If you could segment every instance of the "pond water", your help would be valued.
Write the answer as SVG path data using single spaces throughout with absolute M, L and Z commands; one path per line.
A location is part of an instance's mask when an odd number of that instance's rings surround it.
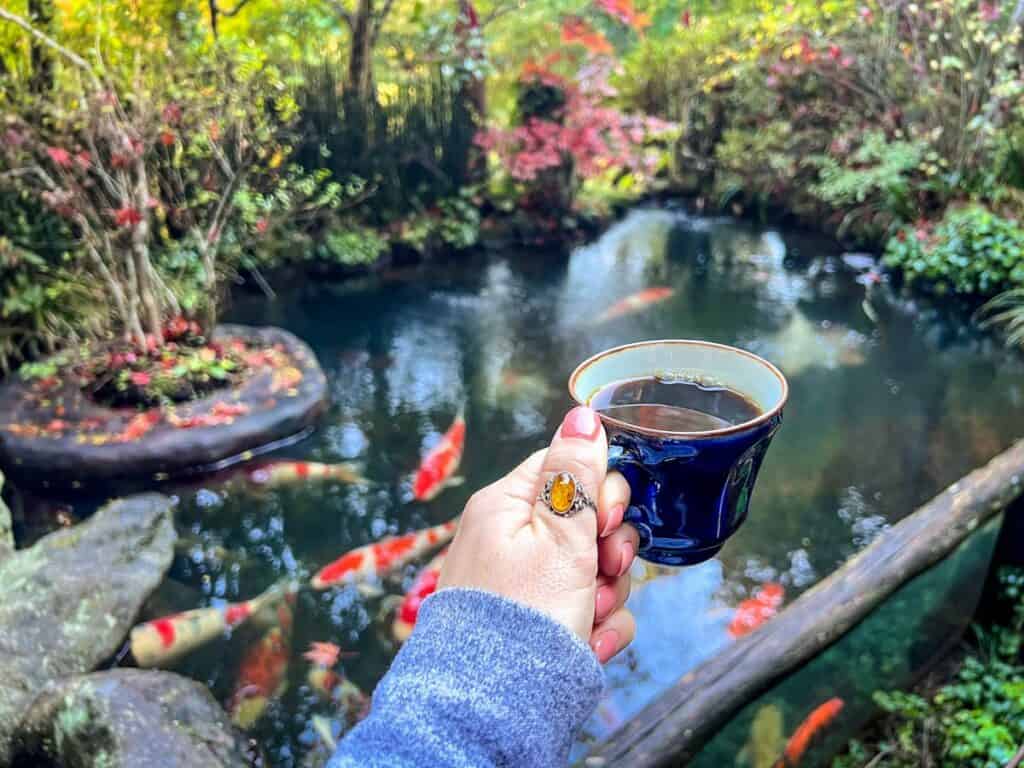
M 182 499 L 176 520 L 183 538 L 168 580 L 147 609 L 151 615 L 251 597 L 288 575 L 303 578 L 349 549 L 385 536 L 443 522 L 458 513 L 473 490 L 493 481 L 547 441 L 570 404 L 564 382 L 578 361 L 604 348 L 643 338 L 700 338 L 742 346 L 777 362 L 791 382 L 790 405 L 761 473 L 748 521 L 715 560 L 688 570 L 637 568 L 632 604 L 640 629 L 633 649 L 610 665 L 608 694 L 575 750 L 578 757 L 702 659 L 732 640 L 729 629 L 736 606 L 766 582 L 782 584 L 787 602 L 829 573 L 887 526 L 1024 433 L 1022 365 L 991 341 L 980 339 L 967 325 L 924 308 L 910 315 L 877 298 L 865 308 L 866 290 L 883 296 L 885 285 L 867 288 L 830 243 L 801 234 L 759 229 L 728 220 L 704 220 L 665 210 L 636 210 L 592 244 L 567 255 L 514 249 L 337 284 L 312 282 L 275 302 L 249 296 L 236 302 L 229 320 L 286 327 L 313 345 L 329 379 L 333 403 L 317 432 L 274 457 L 359 463 L 368 485 L 308 484 L 256 494 L 211 481 L 171 490 Z M 370 692 L 394 653 L 380 597 L 347 588 L 299 594 L 287 689 L 254 728 L 273 766 L 305 765 L 319 741 L 310 718 L 335 715 L 308 687 L 302 653 L 312 641 L 333 641 L 355 654 L 343 663 L 350 679 Z M 446 490 L 430 503 L 412 502 L 411 477 L 422 455 L 448 427 L 461 405 L 467 421 L 464 485 Z M 222 702 L 231 695 L 239 662 L 254 635 L 241 631 L 183 660 L 176 669 L 206 682 Z M 653 285 L 673 288 L 672 298 L 642 311 L 599 322 L 596 316 L 610 304 Z M 416 574 L 412 566 L 386 590 L 399 595 Z M 40 534 L 46 522 L 20 526 L 23 543 Z

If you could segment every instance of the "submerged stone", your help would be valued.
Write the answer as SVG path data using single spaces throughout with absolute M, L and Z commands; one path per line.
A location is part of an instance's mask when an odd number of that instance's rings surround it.
M 118 668 L 49 684 L 32 704 L 23 719 L 14 750 L 13 767 L 54 763 L 67 768 L 134 768 L 142 766 L 200 766 L 211 768 L 232 768 L 250 765 L 246 737 L 232 726 L 222 708 L 203 685 L 170 672 Z
M 17 551 L 0 561 L 0 765 L 8 764 L 12 739 L 23 714 L 41 688 L 52 681 L 90 671 L 117 651 L 146 598 L 157 587 L 170 565 L 176 536 L 171 518 L 172 500 L 160 494 L 143 494 L 109 502 L 84 523 L 49 534 L 27 549 Z

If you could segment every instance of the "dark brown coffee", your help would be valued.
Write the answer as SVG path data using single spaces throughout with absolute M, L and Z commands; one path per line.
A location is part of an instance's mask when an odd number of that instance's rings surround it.
M 756 418 L 763 411 L 743 394 L 724 386 L 707 384 L 684 378 L 664 378 L 650 376 L 611 383 L 596 392 L 589 400 L 592 408 L 608 416 L 633 425 L 654 430 L 674 432 L 706 432 L 730 427 Z

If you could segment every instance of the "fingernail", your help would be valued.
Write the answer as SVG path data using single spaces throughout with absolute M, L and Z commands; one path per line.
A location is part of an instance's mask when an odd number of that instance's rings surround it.
M 605 618 L 611 613 L 615 606 L 616 598 L 616 592 L 611 586 L 603 585 L 597 588 L 595 603 L 595 622 L 599 622 Z
M 599 634 L 592 643 L 592 648 L 600 663 L 604 664 L 614 656 L 618 649 L 619 643 L 619 634 L 617 630 L 609 629 Z
M 593 441 L 598 436 L 600 429 L 600 422 L 595 412 L 591 409 L 584 406 L 577 406 L 568 413 L 563 421 L 560 433 L 563 438 L 580 438 Z
M 628 541 L 623 544 L 621 551 L 621 559 L 617 576 L 621 576 L 624 575 L 631 565 L 635 555 L 635 550 L 632 542 Z
M 626 507 L 622 504 L 618 504 L 610 511 L 605 525 L 599 537 L 604 538 L 618 528 L 622 521 Z

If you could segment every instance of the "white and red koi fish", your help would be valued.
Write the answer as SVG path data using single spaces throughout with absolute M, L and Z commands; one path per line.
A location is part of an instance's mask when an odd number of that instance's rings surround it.
M 316 462 L 280 460 L 260 463 L 244 468 L 240 474 L 248 484 L 260 488 L 274 488 L 299 484 L 310 481 L 323 481 L 334 480 L 344 483 L 361 485 L 367 482 L 352 463 L 339 463 L 329 464 Z
M 263 716 L 270 701 L 282 695 L 287 687 L 287 675 L 289 663 L 292 622 L 292 610 L 288 601 L 279 601 L 276 612 L 278 624 L 270 628 L 257 643 L 250 647 L 241 662 L 234 692 L 229 702 L 228 709 L 233 723 L 243 729 L 249 729 Z
M 784 600 L 785 594 L 785 589 L 781 584 L 769 582 L 764 584 L 756 590 L 753 596 L 741 602 L 737 608 L 728 628 L 728 632 L 734 639 L 749 633 L 776 615 Z
M 658 286 L 645 289 L 629 296 L 617 302 L 596 317 L 595 323 L 601 323 L 640 312 L 655 304 L 663 302 L 671 298 L 675 293 L 674 289 L 663 286 Z
M 389 537 L 378 542 L 351 550 L 323 568 L 312 578 L 311 583 L 314 589 L 321 590 L 341 584 L 354 584 L 366 579 L 382 577 L 421 557 L 430 551 L 445 544 L 452 539 L 457 528 L 457 518 L 440 525 L 402 535 Z
M 249 601 L 221 606 L 195 609 L 152 620 L 136 626 L 131 630 L 129 642 L 132 656 L 140 668 L 161 667 L 221 636 L 250 619 L 254 614 L 260 615 L 273 610 L 275 604 L 287 600 L 297 589 L 297 584 L 277 585 Z
M 429 501 L 436 497 L 444 488 L 460 484 L 463 479 L 453 477 L 462 459 L 465 439 L 466 425 L 462 408 L 460 408 L 453 423 L 445 433 L 439 443 L 432 448 L 423 458 L 417 471 L 413 483 L 413 497 L 419 501 Z
M 813 739 L 836 719 L 844 707 L 844 701 L 839 698 L 832 698 L 815 708 L 794 732 L 787 743 L 783 758 L 777 762 L 775 768 L 796 768 L 799 764 Z
M 418 616 L 419 607 L 425 599 L 436 591 L 441 568 L 448 551 L 447 547 L 436 555 L 419 574 L 397 608 L 392 626 L 392 635 L 396 642 L 404 643 L 411 634 Z

